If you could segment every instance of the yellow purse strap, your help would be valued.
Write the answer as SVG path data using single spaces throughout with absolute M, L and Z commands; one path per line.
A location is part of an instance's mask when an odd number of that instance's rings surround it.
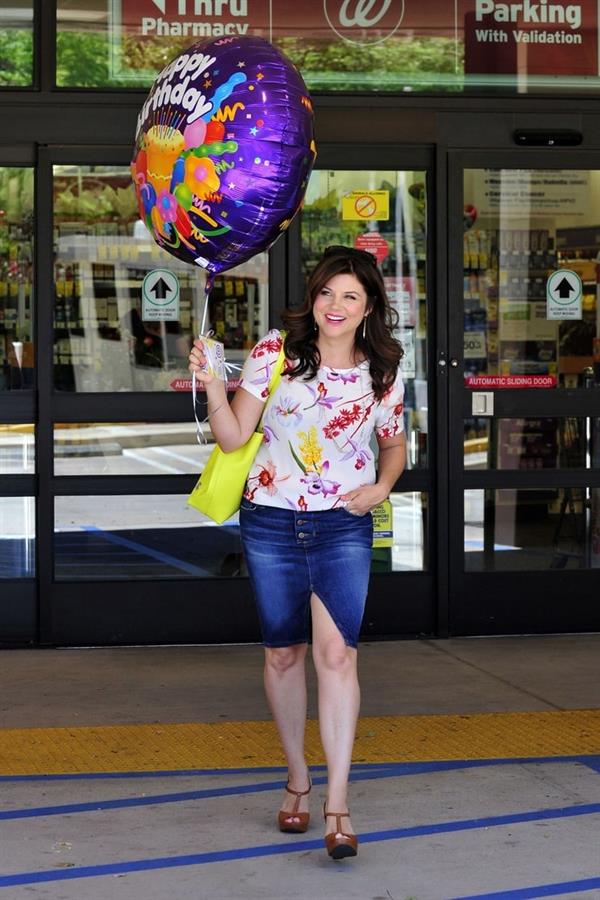
M 273 367 L 269 383 L 269 392 L 261 418 L 256 429 L 257 431 L 262 432 L 262 423 L 270 399 L 280 382 L 285 362 L 285 354 L 284 350 L 285 340 L 285 332 L 281 332 L 283 339 L 282 345 L 277 359 Z

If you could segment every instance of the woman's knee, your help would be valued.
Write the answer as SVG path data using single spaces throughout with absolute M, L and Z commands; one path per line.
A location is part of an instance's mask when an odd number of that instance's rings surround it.
M 306 644 L 299 644 L 286 647 L 269 647 L 265 648 L 265 665 L 277 674 L 282 674 L 297 665 L 303 663 L 306 652 Z
M 331 638 L 323 642 L 316 642 L 313 647 L 313 656 L 316 668 L 328 672 L 333 672 L 341 674 L 345 674 L 350 673 L 356 670 L 357 655 L 356 650 L 346 645 L 341 635 L 339 637 Z

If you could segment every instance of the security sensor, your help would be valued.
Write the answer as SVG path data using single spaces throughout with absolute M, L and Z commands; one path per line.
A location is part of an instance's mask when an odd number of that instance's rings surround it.
M 515 143 L 521 146 L 576 146 L 581 144 L 583 139 L 582 133 L 578 131 L 565 129 L 546 130 L 530 129 L 519 129 L 514 132 L 513 136 Z

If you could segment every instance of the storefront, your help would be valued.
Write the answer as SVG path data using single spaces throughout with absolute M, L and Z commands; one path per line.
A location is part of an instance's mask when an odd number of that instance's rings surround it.
M 16 0 L 0 16 L 0 102 L 4 124 L 0 146 L 0 643 L 60 645 L 253 641 L 258 635 L 235 519 L 217 528 L 184 502 L 211 447 L 197 445 L 186 361 L 190 341 L 201 325 L 204 273 L 169 256 L 154 243 L 139 220 L 129 171 L 136 117 L 156 73 L 176 53 L 202 35 L 260 33 L 290 54 L 308 83 L 315 107 L 318 157 L 301 214 L 273 248 L 218 278 L 210 300 L 209 324 L 224 340 L 229 361 L 239 364 L 255 340 L 301 300 L 305 275 L 326 245 L 344 243 L 373 250 L 400 318 L 410 465 L 392 495 L 392 546 L 376 547 L 363 637 L 599 630 L 600 564 L 600 114 L 596 4 L 500 4 L 485 0 L 423 4 L 384 1 L 374 4 L 188 0 Z M 147 310 L 158 289 L 170 296 L 173 314 L 156 321 Z M 163 285 L 146 276 L 163 269 Z

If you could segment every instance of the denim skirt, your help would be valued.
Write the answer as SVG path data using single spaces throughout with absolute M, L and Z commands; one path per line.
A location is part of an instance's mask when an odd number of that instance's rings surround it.
M 373 527 L 371 513 L 357 517 L 343 508 L 305 513 L 283 508 L 259 505 L 243 498 L 239 519 L 242 544 L 259 615 L 264 646 L 283 647 L 307 642 L 309 637 L 310 594 L 315 593 L 323 603 L 348 646 L 356 648 L 363 616 L 369 581 Z

